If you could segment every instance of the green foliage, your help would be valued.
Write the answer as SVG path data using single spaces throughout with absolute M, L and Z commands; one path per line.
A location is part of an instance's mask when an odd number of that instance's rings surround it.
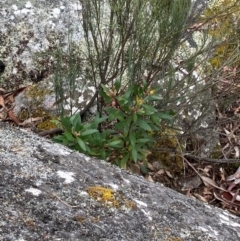
M 157 90 L 151 90 L 145 81 L 141 86 L 135 83 L 127 88 L 124 94 L 118 92 L 122 82 L 118 79 L 112 89 L 102 84 L 102 90 L 99 92 L 106 103 L 104 110 L 107 115 L 100 117 L 99 113 L 91 123 L 82 122 L 80 115 L 76 114 L 70 117 L 63 117 L 54 122 L 63 127 L 64 134 L 54 137 L 54 140 L 65 145 L 67 145 L 71 148 L 86 154 L 107 160 L 123 168 L 135 163 L 139 165 L 146 164 L 146 158 L 153 144 L 154 140 L 153 133 L 159 131 L 163 120 L 172 123 L 173 119 L 171 114 L 158 112 L 153 106 L 153 102 L 161 100 L 161 96 L 154 94 Z

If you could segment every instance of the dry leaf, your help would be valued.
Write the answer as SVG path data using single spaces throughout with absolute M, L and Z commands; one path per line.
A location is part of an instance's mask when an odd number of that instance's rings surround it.
M 160 169 L 155 175 L 162 175 L 166 172 L 165 171 L 164 169 Z
M 203 202 L 208 203 L 207 199 L 206 199 L 199 194 L 196 193 L 193 195 Z
M 211 191 L 206 187 L 204 187 L 203 194 L 206 195 L 212 195 L 212 191 Z
M 202 180 L 205 185 L 205 186 L 210 187 L 214 187 L 221 190 L 225 191 L 225 190 L 218 186 L 217 185 L 214 180 L 208 177 L 204 176 L 200 176 Z
M 9 118 L 12 120 L 18 125 L 20 124 L 20 122 L 16 116 L 14 114 L 12 110 L 9 110 L 8 113 Z
M 0 106 L 4 107 L 2 108 L 4 109 L 5 108 L 5 104 L 4 99 L 2 95 L 0 95 Z
M 19 123 L 20 126 L 24 126 L 28 124 L 31 124 L 33 122 L 40 121 L 44 118 L 40 117 L 36 117 L 34 118 L 30 118 L 21 123 Z
M 15 100 L 13 94 L 11 94 L 8 98 L 11 103 L 13 103 Z
M 221 166 L 220 170 L 220 174 L 221 178 L 220 182 L 223 181 L 227 180 L 226 179 L 226 172 L 225 171 Z
M 155 171 L 155 170 L 152 164 L 150 163 L 148 163 L 148 169 L 151 171 Z
M 149 175 L 145 177 L 146 180 L 152 182 L 154 182 L 151 176 Z
M 210 165 L 206 165 L 208 166 L 205 166 L 203 170 L 204 172 L 205 173 L 209 175 L 209 171 L 213 170 L 212 169 L 212 166 Z
M 0 87 L 0 92 L 6 93 L 5 92 L 7 91 L 5 89 L 1 88 Z
M 235 202 L 235 200 L 240 202 L 240 195 L 238 195 L 239 191 L 239 189 L 236 193 L 230 192 L 234 199 Z
M 240 201 L 236 200 L 237 199 L 233 197 L 235 196 L 231 193 L 226 191 L 222 192 L 220 194 L 221 199 L 225 201 L 224 202 L 230 205 L 235 205 L 240 206 Z
M 165 171 L 167 175 L 171 178 L 173 178 L 172 174 L 168 171 L 167 170 Z
M 236 159 L 239 158 L 239 148 L 236 146 L 234 146 L 235 153 L 235 157 Z
M 237 171 L 232 175 L 228 176 L 226 179 L 228 181 L 230 181 L 240 178 L 240 167 L 238 167 Z
M 235 179 L 234 182 L 232 182 L 230 186 L 229 186 L 227 190 L 230 191 L 239 183 L 240 183 L 240 179 Z

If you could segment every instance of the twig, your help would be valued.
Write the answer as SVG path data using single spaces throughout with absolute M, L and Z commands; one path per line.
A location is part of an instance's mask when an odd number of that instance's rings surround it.
M 77 208 L 81 206 L 75 205 L 77 206 L 73 206 L 64 201 L 59 198 L 61 197 L 59 197 L 55 194 L 53 193 L 49 193 L 52 195 L 56 198 L 61 202 L 67 206 L 71 208 Z
M 64 131 L 63 130 L 59 128 L 55 128 L 53 129 L 52 129 L 44 131 L 37 133 L 39 136 L 46 136 L 52 134 L 60 134 Z
M 218 159 L 203 157 L 196 156 L 191 154 L 184 154 L 185 158 L 186 157 L 192 158 L 199 161 L 211 162 L 218 163 L 240 163 L 240 159 Z
M 157 151 L 168 152 L 174 153 L 176 155 L 182 155 L 180 156 L 191 158 L 198 161 L 202 161 L 214 163 L 240 163 L 240 159 L 218 159 L 205 157 L 201 157 L 194 155 L 188 153 L 180 152 L 173 148 L 153 148 L 153 151 Z

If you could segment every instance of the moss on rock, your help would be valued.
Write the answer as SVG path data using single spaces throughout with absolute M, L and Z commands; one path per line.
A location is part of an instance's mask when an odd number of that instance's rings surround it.
M 154 147 L 152 152 L 148 157 L 148 161 L 151 162 L 157 161 L 160 162 L 161 166 L 163 166 L 174 171 L 175 172 L 181 172 L 183 165 L 182 157 L 179 153 L 181 152 L 181 146 L 177 137 L 178 133 L 177 131 L 171 128 L 163 128 L 161 132 L 157 132 L 155 135 L 156 143 L 155 141 Z

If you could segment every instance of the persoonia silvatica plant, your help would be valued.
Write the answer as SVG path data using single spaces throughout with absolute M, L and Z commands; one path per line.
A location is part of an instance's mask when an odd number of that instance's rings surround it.
M 54 137 L 55 141 L 69 146 L 69 147 L 89 155 L 104 159 L 117 165 L 122 168 L 130 167 L 134 164 L 139 165 L 141 169 L 146 171 L 147 156 L 151 151 L 154 141 L 153 136 L 155 132 L 159 131 L 163 120 L 172 124 L 172 112 L 166 113 L 158 112 L 153 106 L 153 102 L 161 100 L 161 96 L 155 95 L 156 89 L 151 89 L 145 80 L 141 85 L 134 83 L 128 87 L 124 94 L 120 93 L 121 82 L 119 78 L 111 89 L 103 85 L 100 93 L 106 104 L 104 111 L 105 115 L 100 118 L 98 113 L 96 117 L 92 122 L 82 123 L 80 115 L 76 114 L 70 117 L 61 117 L 56 123 L 61 126 L 64 131 L 62 135 Z

